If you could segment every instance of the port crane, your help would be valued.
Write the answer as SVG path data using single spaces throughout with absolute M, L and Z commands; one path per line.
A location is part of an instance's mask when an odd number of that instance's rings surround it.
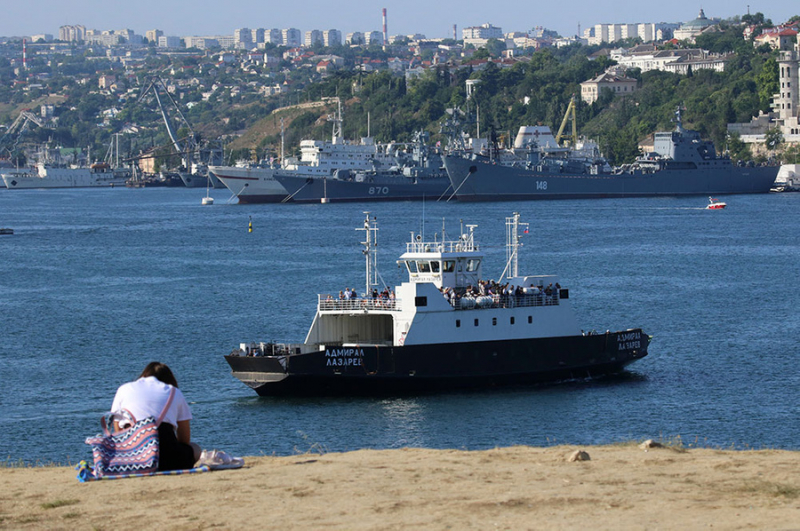
M 6 150 L 10 153 L 14 151 L 21 136 L 28 128 L 31 121 L 39 127 L 47 127 L 42 120 L 29 110 L 26 109 L 20 112 L 20 113 L 12 124 L 0 138 L 0 148 Z M 6 143 L 11 143 L 11 147 L 6 147 Z
M 572 94 L 570 101 L 563 119 L 555 138 L 557 144 L 562 145 L 562 138 L 565 136 L 564 131 L 569 120 L 572 123 L 571 134 L 568 141 L 565 141 L 564 148 L 568 145 L 573 147 L 577 145 L 578 138 L 577 131 L 576 108 L 576 99 L 575 94 Z
M 142 91 L 136 103 L 141 102 L 151 92 L 154 96 L 165 125 L 166 130 L 176 152 L 180 155 L 183 167 L 188 171 L 192 169 L 190 154 L 197 150 L 196 136 L 193 130 L 170 93 L 166 88 L 164 81 L 158 76 L 152 76 L 149 81 L 144 91 Z M 186 140 L 186 147 L 182 146 L 181 142 L 173 128 L 160 94 L 162 92 L 172 105 L 183 124 L 189 131 L 189 135 Z

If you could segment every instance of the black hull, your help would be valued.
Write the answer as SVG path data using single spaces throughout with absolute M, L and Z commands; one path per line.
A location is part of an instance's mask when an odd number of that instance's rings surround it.
M 551 382 L 619 373 L 629 364 L 647 355 L 648 336 L 639 329 L 598 335 L 451 344 L 418 345 L 397 347 L 345 347 L 288 356 L 284 358 L 262 357 L 225 356 L 234 375 L 262 396 L 299 395 L 352 395 L 437 392 L 445 390 L 493 387 Z

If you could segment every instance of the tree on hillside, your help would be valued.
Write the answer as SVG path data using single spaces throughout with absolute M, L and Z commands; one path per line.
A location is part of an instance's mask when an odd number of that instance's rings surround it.
M 756 81 L 758 88 L 758 93 L 761 110 L 767 112 L 770 108 L 771 97 L 779 91 L 779 67 L 777 62 L 772 56 L 764 62 L 761 72 L 756 76 Z
M 765 135 L 765 145 L 769 151 L 773 151 L 777 149 L 783 142 L 783 137 L 782 133 L 780 129 L 776 127 L 768 130 Z

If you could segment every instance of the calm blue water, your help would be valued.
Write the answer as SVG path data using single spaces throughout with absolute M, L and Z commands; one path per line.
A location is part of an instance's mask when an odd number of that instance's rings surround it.
M 0 240 L 0 459 L 67 462 L 90 455 L 83 438 L 96 432 L 119 384 L 134 379 L 148 361 L 160 360 L 170 364 L 194 410 L 193 437 L 202 445 L 244 455 L 287 454 L 319 447 L 332 451 L 372 448 L 422 447 L 480 449 L 517 444 L 592 444 L 634 439 L 680 436 L 688 444 L 799 449 L 800 323 L 797 312 L 800 217 L 800 194 L 727 197 L 727 211 L 704 211 L 705 197 L 477 204 L 432 203 L 293 205 L 226 205 L 227 191 L 215 190 L 216 206 L 200 206 L 205 190 L 172 189 L 48 191 L 0 191 L 0 224 L 17 232 Z M 420 231 L 424 214 L 426 236 L 440 231 L 444 217 L 451 237 L 458 233 L 459 221 L 478 224 L 477 234 L 488 254 L 484 275 L 498 278 L 504 266 L 504 218 L 517 210 L 531 225 L 519 265 L 522 272 L 560 274 L 583 327 L 600 331 L 639 326 L 654 336 L 649 357 L 633 365 L 628 377 L 499 391 L 388 398 L 262 399 L 232 377 L 222 356 L 243 340 L 302 340 L 315 312 L 316 295 L 365 284 L 360 242 L 364 209 L 378 215 L 380 275 L 393 286 L 402 280 L 395 261 L 412 231 Z M 246 231 L 251 216 L 255 232 Z

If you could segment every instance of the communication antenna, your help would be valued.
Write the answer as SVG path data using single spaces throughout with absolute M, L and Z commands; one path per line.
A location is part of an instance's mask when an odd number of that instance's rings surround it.
M 362 252 L 365 256 L 366 264 L 365 298 L 370 296 L 372 286 L 378 286 L 377 280 L 378 276 L 377 269 L 377 234 L 378 230 L 376 217 L 370 218 L 370 211 L 365 211 L 365 219 L 363 227 L 355 230 L 365 231 L 365 241 L 361 242 L 365 247 Z

